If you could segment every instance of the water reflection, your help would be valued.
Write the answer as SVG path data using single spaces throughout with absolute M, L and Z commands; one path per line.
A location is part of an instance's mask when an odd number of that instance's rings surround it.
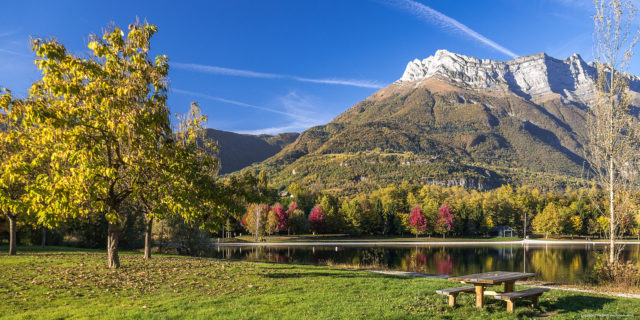
M 474 246 L 462 245 L 417 246 L 296 246 L 240 247 L 220 246 L 201 251 L 201 255 L 218 258 L 303 264 L 336 264 L 424 273 L 459 275 L 499 270 L 529 272 L 536 272 L 536 280 L 565 283 L 580 283 L 586 280 L 598 259 L 608 249 L 604 244 L 586 244 L 566 245 L 554 244 L 528 245 L 513 244 L 511 245 L 478 245 Z M 626 245 L 621 258 L 640 265 L 640 244 Z

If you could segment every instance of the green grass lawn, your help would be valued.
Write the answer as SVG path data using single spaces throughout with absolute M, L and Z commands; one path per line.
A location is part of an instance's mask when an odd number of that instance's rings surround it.
M 542 295 L 540 309 L 531 309 L 525 301 L 518 303 L 515 315 L 506 313 L 505 302 L 487 298 L 487 308 L 480 310 L 474 308 L 474 295 L 464 293 L 458 298 L 459 306 L 454 308 L 447 307 L 446 297 L 434 294 L 436 289 L 461 285 L 443 280 L 394 276 L 316 266 L 259 263 L 158 255 L 151 261 L 144 261 L 140 253 L 126 252 L 121 254 L 122 269 L 110 270 L 105 267 L 106 256 L 105 252 L 63 248 L 49 248 L 44 251 L 20 247 L 18 256 L 6 256 L 6 245 L 0 254 L 0 317 L 25 319 L 38 318 L 148 318 L 302 319 L 492 319 L 540 316 L 554 316 L 560 318 L 578 318 L 591 314 L 632 315 L 640 317 L 640 299 L 619 298 L 554 290 Z

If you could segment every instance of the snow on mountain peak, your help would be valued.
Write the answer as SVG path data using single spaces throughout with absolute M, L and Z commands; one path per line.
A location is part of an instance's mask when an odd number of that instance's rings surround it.
M 505 86 L 511 91 L 527 99 L 535 98 L 554 93 L 559 94 L 569 100 L 581 103 L 586 103 L 592 95 L 594 88 L 593 84 L 597 74 L 595 67 L 586 63 L 577 53 L 563 60 L 553 58 L 544 53 L 525 56 L 502 62 L 488 59 L 480 59 L 450 52 L 446 50 L 438 50 L 434 55 L 422 60 L 416 59 L 408 63 L 404 73 L 398 82 L 403 83 L 423 80 L 437 75 L 455 83 L 476 89 L 489 89 L 504 90 Z

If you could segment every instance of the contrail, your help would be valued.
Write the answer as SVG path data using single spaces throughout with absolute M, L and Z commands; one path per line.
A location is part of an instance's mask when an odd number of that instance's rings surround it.
M 293 75 L 266 73 L 253 71 L 249 70 L 235 69 L 216 66 L 203 65 L 199 64 L 173 62 L 171 65 L 180 69 L 190 70 L 207 73 L 216 74 L 235 76 L 254 78 L 279 79 L 288 79 L 303 82 L 340 85 L 357 87 L 379 89 L 384 86 L 374 81 L 353 79 L 323 79 L 302 77 Z
M 170 64 L 180 69 L 185 69 L 208 73 L 217 74 L 236 76 L 256 78 L 285 78 L 284 76 L 275 74 L 264 73 L 251 71 L 247 70 L 233 69 L 215 66 L 201 65 L 199 64 L 183 63 L 174 62 Z
M 260 106 L 258 106 L 241 102 L 214 96 L 203 94 L 195 92 L 184 90 L 172 88 L 171 91 L 176 93 L 188 95 L 225 103 L 260 110 L 269 112 L 283 115 L 290 116 L 289 113 L 278 110 Z
M 9 36 L 13 35 L 17 33 L 17 30 L 12 30 L 10 31 L 0 32 L 0 38 Z
M 462 32 L 480 42 L 513 58 L 518 57 L 518 55 L 506 48 L 489 39 L 456 20 L 421 3 L 411 0 L 388 0 L 385 2 L 396 7 L 409 11 L 413 14 L 429 22 L 435 23 L 441 27 L 456 30 Z
M 269 112 L 286 116 L 292 122 L 287 125 L 280 127 L 273 127 L 251 130 L 237 131 L 238 133 L 255 134 L 271 134 L 283 132 L 287 132 L 301 130 L 323 123 L 324 122 L 310 115 L 303 109 L 313 107 L 308 101 L 294 93 L 293 91 L 280 99 L 285 111 L 278 110 L 266 107 L 259 106 L 237 101 L 190 91 L 178 89 L 172 89 L 171 92 L 188 95 L 201 98 L 220 102 L 235 105 Z

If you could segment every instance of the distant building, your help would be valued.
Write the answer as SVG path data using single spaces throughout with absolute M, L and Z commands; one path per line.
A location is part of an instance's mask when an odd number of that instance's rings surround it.
M 293 195 L 291 195 L 287 190 L 283 190 L 278 193 L 279 198 L 280 197 L 293 197 Z
M 516 231 L 514 229 L 509 226 L 504 225 L 500 225 L 495 227 L 490 230 L 490 234 L 493 236 L 500 237 L 513 237 L 516 235 Z

